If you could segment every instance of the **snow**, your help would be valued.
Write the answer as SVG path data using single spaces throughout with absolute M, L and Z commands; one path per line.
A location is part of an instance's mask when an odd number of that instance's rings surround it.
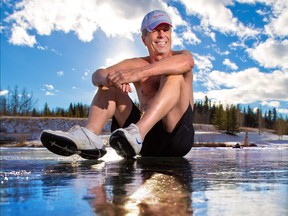
M 3 141 L 7 140 L 19 142 L 20 139 L 25 139 L 25 143 L 29 145 L 29 144 L 33 143 L 37 146 L 41 145 L 39 139 L 41 132 L 46 129 L 57 130 L 61 130 L 65 131 L 77 124 L 83 127 L 88 119 L 81 119 L 77 118 L 73 119 L 69 118 L 42 118 L 8 117 L 1 117 L 0 128 L 1 142 L 3 145 Z M 227 146 L 232 146 L 238 143 L 242 146 L 244 143 L 246 132 L 248 133 L 248 144 L 255 144 L 258 146 L 272 146 L 276 147 L 280 146 L 284 147 L 288 147 L 288 134 L 280 137 L 270 131 L 266 130 L 258 134 L 257 130 L 247 130 L 239 133 L 235 135 L 229 135 L 225 133 L 221 133 L 216 130 L 212 125 L 205 125 L 195 124 L 195 136 L 194 141 L 196 148 L 198 143 L 206 143 L 215 144 L 219 143 L 224 144 Z M 109 131 L 111 122 L 108 122 L 104 129 L 103 135 L 101 136 L 106 144 L 109 136 Z

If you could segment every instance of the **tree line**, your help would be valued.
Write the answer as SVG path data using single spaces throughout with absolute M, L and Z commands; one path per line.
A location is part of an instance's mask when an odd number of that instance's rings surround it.
M 279 136 L 281 136 L 288 133 L 288 122 L 287 115 L 284 120 L 283 116 L 278 114 L 276 108 L 264 112 L 259 108 L 253 109 L 249 106 L 242 109 L 240 105 L 228 105 L 225 107 L 221 104 L 216 105 L 210 101 L 206 95 L 204 101 L 199 101 L 195 102 L 194 107 L 194 123 L 207 124 L 212 124 L 220 131 L 224 131 L 229 134 L 234 134 L 239 132 L 240 127 L 247 127 L 258 128 L 259 133 L 261 133 L 261 130 L 265 128 L 268 129 L 275 130 Z
M 230 134 L 234 134 L 239 132 L 240 127 L 247 127 L 258 128 L 260 133 L 263 128 L 275 130 L 279 135 L 288 134 L 288 122 L 287 115 L 285 119 L 280 115 L 277 112 L 276 108 L 263 112 L 261 108 L 253 109 L 249 106 L 243 108 L 239 105 L 225 105 L 212 103 L 206 95 L 204 101 L 199 101 L 195 102 L 193 115 L 194 119 L 194 123 L 203 124 L 213 124 L 219 131 L 223 131 Z M 89 106 L 81 103 L 70 103 L 69 107 L 65 109 L 59 107 L 51 109 L 46 102 L 42 110 L 36 110 L 37 99 L 34 99 L 33 93 L 30 93 L 24 88 L 20 90 L 16 85 L 12 90 L 8 88 L 9 94 L 1 95 L 0 100 L 0 116 L 20 116 L 55 117 L 73 117 L 84 118 L 88 116 L 89 112 Z
M 88 116 L 89 110 L 89 106 L 81 103 L 73 103 L 75 104 L 70 103 L 69 107 L 66 109 L 58 107 L 54 108 L 50 108 L 46 102 L 42 110 L 36 109 L 36 105 L 38 100 L 34 99 L 33 92 L 30 93 L 24 88 L 20 90 L 18 86 L 15 86 L 12 90 L 8 87 L 8 94 L 0 96 L 0 116 L 21 116 L 44 117 L 73 117 L 84 118 Z

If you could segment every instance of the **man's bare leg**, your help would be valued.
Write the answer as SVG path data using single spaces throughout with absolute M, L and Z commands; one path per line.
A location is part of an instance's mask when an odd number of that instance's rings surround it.
M 160 87 L 157 93 L 151 102 L 148 106 L 143 116 L 136 125 L 138 126 L 140 134 L 143 139 L 149 131 L 158 121 L 162 120 L 166 128 L 167 132 L 172 132 L 177 123 L 183 115 L 187 108 L 189 104 L 189 98 L 187 92 L 186 86 L 184 81 L 183 76 L 175 75 L 173 76 L 169 76 L 162 78 Z
M 85 128 L 78 126 L 73 127 L 67 132 L 62 131 L 44 130 L 41 134 L 40 139 L 43 144 L 47 149 L 56 154 L 64 156 L 69 156 L 75 154 L 77 154 L 86 159 L 97 159 L 101 157 L 107 153 L 101 137 L 98 136 L 101 132 L 106 122 L 114 115 L 122 127 L 124 122 L 130 113 L 132 108 L 132 104 L 127 94 L 124 94 L 115 88 L 111 88 L 105 91 L 100 88 L 95 96 L 92 103 L 89 117 L 87 127 Z
M 103 128 L 109 119 L 115 116 L 120 126 L 123 126 L 130 113 L 132 109 L 132 105 L 131 100 L 127 94 L 123 93 L 114 87 L 104 90 L 99 88 L 99 89 L 94 98 L 91 105 L 88 119 L 87 123 L 86 128 L 97 135 L 101 134 Z
M 187 93 L 187 88 L 183 76 L 178 75 L 165 77 L 161 80 L 160 87 L 157 93 L 154 97 L 151 102 L 148 106 L 143 116 L 136 124 L 132 124 L 126 129 L 121 128 L 112 133 L 109 140 L 111 147 L 115 149 L 118 154 L 124 157 L 129 158 L 134 156 L 140 153 L 142 146 L 142 142 L 146 135 L 155 124 L 162 119 L 165 127 L 168 132 L 171 132 L 185 112 L 190 102 L 189 97 Z

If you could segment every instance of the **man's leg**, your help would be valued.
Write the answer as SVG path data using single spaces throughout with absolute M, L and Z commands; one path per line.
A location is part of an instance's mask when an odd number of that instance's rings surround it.
M 187 109 L 190 101 L 189 99 L 188 88 L 185 83 L 183 76 L 177 75 L 167 76 L 162 78 L 159 90 L 158 91 L 147 108 L 142 118 L 138 121 L 136 125 L 132 124 L 127 128 L 123 129 L 119 129 L 113 133 L 110 138 L 110 144 L 118 153 L 124 157 L 132 157 L 136 155 L 141 151 L 142 145 L 142 141 L 150 130 L 158 121 L 162 120 L 163 123 L 167 132 L 171 132 L 174 128 Z
M 86 128 L 97 135 L 101 134 L 103 128 L 109 119 L 110 119 L 114 116 L 121 127 L 123 126 L 130 113 L 132 109 L 132 105 L 131 100 L 127 94 L 123 93 L 114 87 L 105 90 L 99 89 L 94 98 L 91 105 L 88 119 L 87 123 Z
M 183 115 L 187 108 L 189 104 L 189 99 L 185 82 L 183 76 L 177 75 L 167 76 L 162 78 L 160 87 L 157 93 L 151 102 L 148 106 L 143 116 L 136 125 L 138 126 L 140 134 L 144 138 L 149 131 L 158 121 L 162 120 L 164 126 L 167 132 L 172 132 L 175 127 L 177 123 Z
M 132 108 L 132 104 L 130 99 L 128 95 L 122 93 L 117 89 L 112 87 L 106 90 L 99 89 L 94 98 L 91 107 L 87 124 L 85 128 L 77 126 L 72 128 L 67 132 L 58 131 L 46 130 L 42 132 L 40 137 L 41 141 L 45 147 L 53 153 L 65 156 L 69 156 L 74 154 L 78 154 L 82 157 L 86 159 L 97 159 L 101 157 L 106 154 L 106 150 L 100 137 L 98 136 L 101 132 L 108 119 L 114 115 L 121 126 L 128 116 Z

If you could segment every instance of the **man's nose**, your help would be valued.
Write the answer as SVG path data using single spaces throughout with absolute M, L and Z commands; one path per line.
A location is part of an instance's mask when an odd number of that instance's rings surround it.
M 159 30 L 158 33 L 158 37 L 164 37 L 165 35 L 165 31 L 163 30 Z

